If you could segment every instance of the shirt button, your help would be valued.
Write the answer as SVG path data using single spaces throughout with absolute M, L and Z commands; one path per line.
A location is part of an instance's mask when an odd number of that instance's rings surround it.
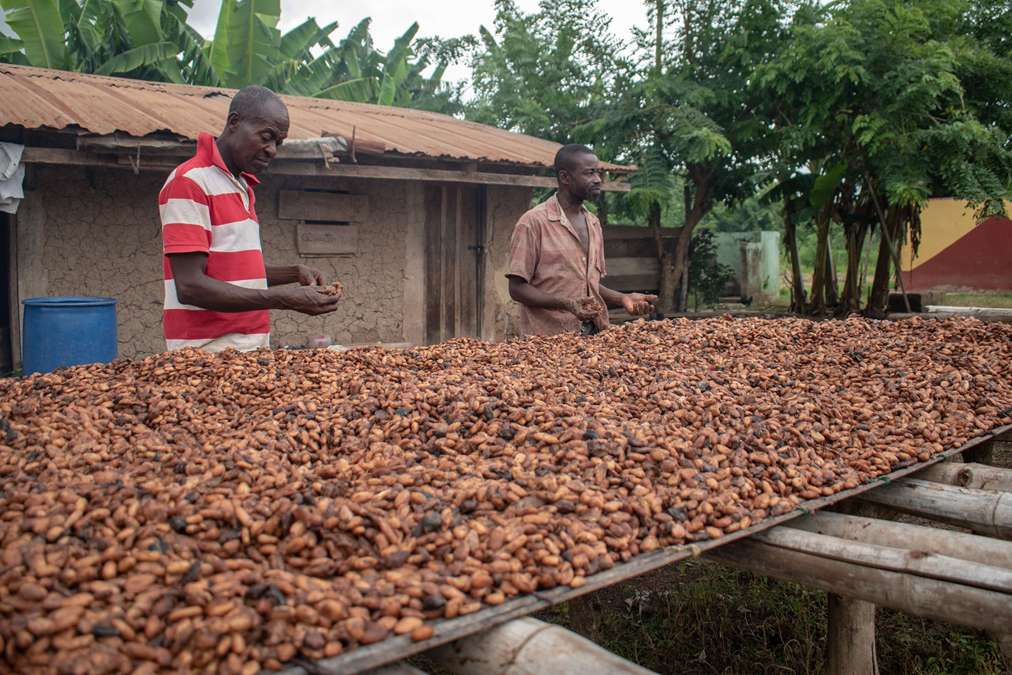
M 581 257 L 581 262 L 586 262 L 586 258 L 585 257 Z

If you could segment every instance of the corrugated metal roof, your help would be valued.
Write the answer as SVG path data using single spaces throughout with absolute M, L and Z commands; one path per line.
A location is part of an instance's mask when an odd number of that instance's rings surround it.
M 58 130 L 77 127 L 95 134 L 125 133 L 140 138 L 156 132 L 169 132 L 194 141 L 200 132 L 220 133 L 234 90 L 150 82 L 4 64 L 0 64 L 0 125 L 13 124 L 32 129 L 48 128 Z M 381 141 L 389 152 L 430 157 L 502 162 L 549 167 L 559 146 L 553 142 L 431 112 L 305 97 L 281 96 L 290 110 L 290 140 L 320 137 L 325 131 L 350 137 L 354 128 L 357 138 Z M 626 172 L 633 168 L 604 163 L 605 168 Z

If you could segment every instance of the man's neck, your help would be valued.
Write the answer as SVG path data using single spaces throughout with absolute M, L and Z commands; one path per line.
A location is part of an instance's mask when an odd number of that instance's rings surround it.
M 571 193 L 560 190 L 557 193 L 557 199 L 564 212 L 568 215 L 575 215 L 582 211 L 583 204 L 583 200 L 575 196 Z
M 224 138 L 220 137 L 215 141 L 221 158 L 229 172 L 238 180 L 241 176 L 241 172 L 235 163 L 227 144 L 222 142 Z

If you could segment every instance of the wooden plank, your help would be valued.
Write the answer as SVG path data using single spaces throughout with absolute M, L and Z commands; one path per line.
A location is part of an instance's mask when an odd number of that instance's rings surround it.
M 605 256 L 607 260 L 614 257 L 651 257 L 656 259 L 657 255 L 657 250 L 656 241 L 651 237 L 641 237 L 639 238 L 626 238 L 606 239 L 604 243 Z
M 298 190 L 280 190 L 278 202 L 278 218 L 285 219 L 350 223 L 365 223 L 369 217 L 369 198 L 365 195 L 359 195 Z
M 279 158 L 271 163 L 267 175 L 296 175 L 399 180 L 554 188 L 557 184 L 555 178 L 545 176 L 483 172 L 474 172 L 340 163 L 331 161 L 329 166 L 324 166 L 321 162 Z M 127 157 L 112 157 L 66 149 L 26 147 L 22 158 L 23 162 L 39 164 L 90 166 L 133 170 Z M 187 157 L 145 157 L 142 153 L 140 171 L 169 172 Z M 628 192 L 632 185 L 623 182 L 610 181 L 603 184 L 602 190 Z
M 478 280 L 478 271 L 481 241 L 479 224 L 478 201 L 478 186 L 461 186 L 460 191 L 458 218 L 460 237 L 459 241 L 457 266 L 458 270 L 458 316 L 456 336 L 479 337 L 477 322 L 479 293 Z
M 732 543 L 707 553 L 708 558 L 725 564 L 898 610 L 926 618 L 950 622 L 986 630 L 1006 630 L 1012 623 L 1012 598 L 1007 594 L 826 558 L 814 554 L 785 549 L 752 538 Z
M 441 307 L 442 272 L 442 221 L 443 187 L 436 185 L 428 185 L 424 187 L 425 241 L 425 344 L 434 344 L 440 342 L 442 316 Z
M 660 267 L 659 261 L 655 257 L 651 258 L 645 258 L 625 257 L 623 258 L 606 258 L 606 269 L 609 279 L 613 276 L 617 277 L 635 275 L 659 275 Z
M 633 675 L 649 675 L 653 672 L 621 658 L 587 639 L 561 627 L 530 618 L 524 618 L 505 623 L 484 632 L 469 636 L 429 651 L 426 655 L 438 665 L 460 675 L 518 675 L 524 673 L 552 673 L 556 675 L 583 675 L 598 672 Z
M 609 289 L 623 292 L 634 291 L 652 291 L 656 292 L 659 288 L 659 277 L 655 274 L 647 274 L 614 276 L 610 274 L 601 282 Z
M 852 541 L 881 546 L 896 546 L 899 541 L 908 549 L 928 551 L 941 555 L 1012 570 L 1012 543 L 973 534 L 911 524 L 825 511 L 791 521 L 785 526 Z
M 348 254 L 357 254 L 359 250 L 359 225 L 315 224 L 297 223 L 296 228 L 296 247 L 299 255 L 310 256 L 324 256 Z
M 443 186 L 442 231 L 443 235 L 442 254 L 442 296 L 443 318 L 441 326 L 440 341 L 444 341 L 454 337 L 456 333 L 458 270 L 459 253 L 457 249 L 458 242 L 459 186 Z
M 909 478 L 894 482 L 860 497 L 864 501 L 895 509 L 905 513 L 927 517 L 951 524 L 972 529 L 977 532 L 1007 540 L 1012 539 L 1012 493 L 969 489 Z
M 373 645 L 358 647 L 334 658 L 321 660 L 313 664 L 313 673 L 357 673 L 416 654 L 465 636 L 472 634 L 660 568 L 677 561 L 699 556 L 718 547 L 724 547 L 762 531 L 788 522 L 810 512 L 856 496 L 881 486 L 884 482 L 871 482 L 830 496 L 807 501 L 798 509 L 772 518 L 721 538 L 683 546 L 673 546 L 638 556 L 632 560 L 586 578 L 585 584 L 577 588 L 565 587 L 520 596 L 497 606 L 485 608 L 473 614 L 434 622 L 434 636 L 416 644 L 407 636 L 393 636 Z M 969 441 L 963 446 L 938 453 L 926 462 L 894 472 L 886 478 L 896 479 L 960 453 L 978 443 L 992 439 L 996 435 L 1012 430 L 1010 425 Z M 306 675 L 306 671 L 299 666 L 282 670 L 282 675 Z
M 627 239 L 652 238 L 651 230 L 647 226 L 624 225 L 608 225 L 603 227 L 604 238 L 606 242 L 611 239 Z M 681 228 L 668 228 L 662 228 L 662 237 L 666 238 L 671 237 L 676 237 L 679 235 Z

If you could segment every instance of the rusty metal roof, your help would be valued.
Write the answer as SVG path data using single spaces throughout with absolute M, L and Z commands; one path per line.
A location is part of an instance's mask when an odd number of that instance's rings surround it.
M 4 64 L 0 64 L 0 125 L 12 124 L 31 129 L 80 130 L 101 135 L 121 132 L 137 138 L 158 132 L 168 132 L 193 141 L 201 131 L 216 134 L 221 130 L 234 89 L 169 84 Z M 350 137 L 354 129 L 357 138 L 379 141 L 391 152 L 407 155 L 510 163 L 542 167 L 550 166 L 560 144 L 427 111 L 305 97 L 282 96 L 290 112 L 290 140 L 317 138 L 325 132 Z M 604 169 L 627 173 L 634 168 L 603 163 Z

